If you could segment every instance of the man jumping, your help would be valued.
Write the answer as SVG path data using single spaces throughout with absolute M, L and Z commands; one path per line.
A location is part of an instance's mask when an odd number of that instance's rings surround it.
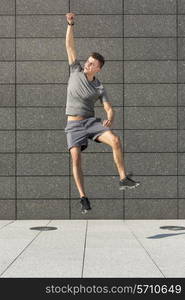
M 91 207 L 90 202 L 86 195 L 84 187 L 83 174 L 81 166 L 81 152 L 87 148 L 89 139 L 99 143 L 105 143 L 112 147 L 114 161 L 116 165 L 120 177 L 119 186 L 119 190 L 129 189 L 137 187 L 140 183 L 133 180 L 126 175 L 123 158 L 122 147 L 119 136 L 115 135 L 110 128 L 114 119 L 114 111 L 108 97 L 105 89 L 100 81 L 95 77 L 96 73 L 100 72 L 104 64 L 104 57 L 98 53 L 93 52 L 86 61 L 83 68 L 77 58 L 74 42 L 74 36 L 73 32 L 75 13 L 67 13 L 66 16 L 68 24 L 66 35 L 66 47 L 70 69 L 70 74 L 67 91 L 66 115 L 68 116 L 65 131 L 67 138 L 68 151 L 70 151 L 72 159 L 72 169 L 76 185 L 80 195 L 80 201 L 82 208 L 82 213 L 86 213 Z M 94 105 L 97 100 L 100 100 L 107 114 L 107 119 L 101 123 L 101 118 L 95 118 Z

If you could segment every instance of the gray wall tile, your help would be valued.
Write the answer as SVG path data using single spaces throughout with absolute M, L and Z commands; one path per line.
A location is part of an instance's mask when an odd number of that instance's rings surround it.
M 15 85 L 1 85 L 0 90 L 0 106 L 15 106 Z
M 16 205 L 15 200 L 0 200 L 0 220 L 14 220 L 16 218 L 15 213 L 15 209 Z
M 34 177 L 28 176 L 30 177 L 18 177 L 17 180 L 17 192 L 18 198 L 22 199 L 27 198 L 32 198 L 37 199 L 42 198 L 46 198 L 50 199 L 55 198 L 68 198 L 69 194 L 69 181 L 68 177 L 51 177 L 47 176 L 43 177 Z
M 179 194 L 179 198 L 185 198 L 185 176 L 178 176 L 178 184 Z
M 0 177 L 0 199 L 3 198 L 7 198 L 7 200 L 10 198 L 15 198 L 15 178 L 13 177 Z
M 71 200 L 71 208 L 72 206 L 71 215 L 71 219 L 105 219 L 103 220 L 110 219 L 123 219 L 123 200 L 107 199 L 108 200 L 98 199 L 91 199 L 91 203 L 92 209 L 88 214 L 88 216 L 86 215 L 81 214 L 81 208 L 80 210 L 79 200 Z
M 181 152 L 185 152 L 185 130 L 178 130 L 178 150 Z
M 129 60 L 139 60 L 170 59 L 176 59 L 176 38 L 125 38 L 124 41 L 124 59 Z
M 36 200 L 32 199 L 26 200 L 19 200 L 18 198 L 17 203 L 17 213 L 18 211 L 17 219 L 28 219 L 26 220 L 33 219 L 69 219 L 69 204 L 68 200 L 49 200 L 51 199 L 43 200 L 38 199 Z
M 178 128 L 181 129 L 185 129 L 185 120 L 184 116 L 185 112 L 185 107 L 179 107 L 178 110 Z
M 3 176 L 15 175 L 15 155 L 13 154 L 0 154 L 0 175 Z
M 122 199 L 123 197 L 123 192 L 119 190 L 119 176 L 87 176 L 83 178 L 85 183 L 85 188 L 87 195 L 91 198 L 105 198 L 109 199 L 118 198 Z M 71 197 L 74 198 L 79 197 L 79 193 L 74 182 L 73 176 L 71 179 Z
M 65 39 L 55 38 L 50 39 L 48 38 L 28 38 L 30 39 L 22 38 L 18 38 L 16 41 L 17 60 L 65 60 L 63 59 L 67 60 L 67 54 L 65 48 Z
M 41 15 L 43 16 L 34 15 L 24 16 L 26 15 L 22 16 L 17 16 L 16 21 L 16 33 L 17 37 L 64 37 L 66 32 L 67 27 L 66 18 L 65 16 L 57 15 L 52 16 L 50 15 Z
M 0 129 L 14 129 L 15 127 L 15 108 L 2 108 L 1 106 L 0 111 Z
M 15 37 L 15 17 L 13 16 L 0 16 L 0 37 Z
M 178 38 L 178 59 L 185 59 L 185 53 L 184 55 L 185 47 L 185 38 Z
M 1 0 L 0 3 L 0 15 L 3 14 L 14 14 L 15 12 L 15 0 Z
M 177 130 L 125 130 L 124 133 L 124 148 L 126 152 L 176 152 L 177 150 Z M 184 147 L 185 149 L 185 145 L 184 143 Z
M 179 15 L 178 18 L 178 36 L 180 37 L 181 36 L 185 36 L 185 16 L 183 15 Z
M 35 84 L 42 83 L 65 83 L 67 82 L 68 74 L 68 67 L 67 63 L 63 62 L 57 62 L 53 61 L 43 62 L 39 61 L 41 62 L 17 62 L 17 83 L 37 83 Z
M 0 39 L 0 60 L 15 60 L 15 40 L 13 39 Z
M 44 108 L 17 108 L 17 128 L 20 129 L 63 129 L 65 126 L 65 119 L 64 109 L 62 108 L 46 108 L 42 107 Z
M 178 0 L 178 13 L 180 14 L 183 13 L 181 14 L 185 13 L 185 4 L 184 0 Z
M 176 16 L 170 15 L 149 15 L 151 16 L 143 15 L 125 15 L 124 18 L 124 36 L 127 37 L 164 37 L 162 36 L 171 37 L 175 37 L 176 35 Z
M 119 175 L 115 166 L 112 153 L 84 153 L 82 159 L 82 164 L 83 174 L 86 175 L 108 175 L 110 176 L 115 175 Z
M 56 175 L 54 176 L 61 175 L 69 175 L 69 158 L 68 153 L 64 154 L 47 154 L 41 153 L 43 154 L 18 154 L 17 157 L 17 174 L 20 175 Z M 0 157 L 0 162 L 1 160 L 1 155 Z
M 60 84 L 62 85 L 56 84 L 40 85 L 36 85 L 32 84 L 34 85 L 18 85 L 16 90 L 17 92 L 17 106 L 65 106 L 66 104 L 67 88 L 67 84 Z
M 125 129 L 176 129 L 177 127 L 177 109 L 172 107 L 140 107 L 125 107 L 124 110 Z
M 178 201 L 179 205 L 178 203 L 179 207 L 179 217 L 180 219 L 184 219 L 185 217 L 185 199 L 179 199 Z
M 101 72 L 97 76 L 101 82 L 102 81 L 104 83 L 123 83 L 123 62 L 121 61 L 107 61 Z
M 146 0 L 124 0 L 124 13 L 127 14 L 176 14 L 176 1 L 174 0 L 152 0 L 154 1 Z
M 177 199 L 129 199 L 125 199 L 125 219 L 176 219 L 177 217 Z
M 144 61 L 146 62 L 140 61 L 125 61 L 124 63 L 125 77 L 125 83 L 175 83 L 177 79 L 176 68 L 176 62 L 174 61 Z
M 14 152 L 15 150 L 15 131 L 0 131 L 0 152 Z
M 15 63 L 13 62 L 0 62 L 0 83 L 15 83 Z
M 185 175 L 185 153 L 178 153 L 178 175 Z
M 22 130 L 17 132 L 17 151 L 20 152 L 44 152 L 42 153 L 49 152 L 57 152 L 68 151 L 67 149 L 66 136 L 65 132 L 63 130 L 51 131 L 50 130 L 38 131 L 40 130 L 34 131 L 31 130 L 27 131 Z
M 16 7 L 17 13 L 20 14 L 64 14 L 68 12 L 69 7 L 68 0 L 55 0 L 53 4 L 53 0 L 31 0 L 33 1 L 27 0 L 17 0 Z
M 133 190 L 127 191 L 125 193 L 125 197 L 128 198 L 177 198 L 177 177 L 175 176 L 134 176 L 133 179 L 137 180 L 135 181 L 140 181 L 141 183 L 139 187 Z
M 123 58 L 123 42 L 122 38 L 76 38 L 75 41 L 76 48 L 78 57 L 83 60 L 87 58 L 92 52 L 96 52 L 100 53 L 104 56 L 105 60 L 122 60 Z
M 127 153 L 124 155 L 125 161 L 126 169 L 131 170 L 132 170 L 133 174 L 138 175 L 177 175 L 177 154 L 175 153 L 172 154 L 168 153 Z
M 176 85 L 172 84 L 125 84 L 124 87 L 124 105 L 127 106 L 176 106 L 177 104 L 177 89 Z
M 76 14 L 122 14 L 122 0 L 109 0 L 108 4 L 106 0 L 87 0 L 89 1 L 83 0 L 70 0 L 70 5 L 71 11 L 75 11 Z
M 184 100 L 185 96 L 185 84 L 178 84 L 178 105 L 180 105 L 184 106 L 185 104 Z
M 101 15 L 101 18 L 99 15 L 95 15 L 91 16 L 91 15 L 86 16 L 82 15 L 77 17 L 76 22 L 75 32 L 75 36 L 82 37 L 119 37 L 119 38 L 123 36 L 122 29 L 122 15 Z M 84 26 L 84 24 L 90 24 L 90 26 Z
M 185 83 L 185 61 L 179 61 L 178 64 L 178 82 L 181 83 Z

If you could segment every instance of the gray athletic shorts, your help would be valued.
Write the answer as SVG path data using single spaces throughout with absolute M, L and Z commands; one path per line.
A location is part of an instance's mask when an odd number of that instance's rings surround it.
M 90 139 L 100 143 L 96 138 L 102 134 L 104 132 L 110 130 L 110 128 L 106 127 L 103 126 L 101 122 L 101 118 L 89 117 L 89 118 L 81 120 L 71 120 L 67 122 L 67 126 L 65 128 L 65 132 L 67 136 L 67 141 L 68 149 L 69 151 L 71 147 L 76 146 L 80 146 L 82 151 L 86 149 L 88 145 L 88 139 Z

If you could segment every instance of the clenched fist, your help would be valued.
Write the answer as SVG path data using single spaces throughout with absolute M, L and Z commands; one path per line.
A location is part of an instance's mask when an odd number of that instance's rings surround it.
M 75 13 L 67 13 L 66 15 L 67 21 L 70 25 L 71 24 L 74 22 Z

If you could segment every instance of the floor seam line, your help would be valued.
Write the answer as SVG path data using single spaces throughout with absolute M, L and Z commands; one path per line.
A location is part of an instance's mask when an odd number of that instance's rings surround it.
M 82 269 L 81 278 L 83 278 L 84 267 L 85 261 L 86 248 L 87 236 L 88 225 L 88 221 L 87 219 L 86 226 L 85 238 L 84 245 L 83 256 Z
M 147 250 L 141 242 L 137 237 L 128 224 L 127 222 L 126 224 L 132 234 L 135 238 L 136 240 L 144 250 L 150 259 L 154 264 L 163 276 L 165 278 L 166 278 L 162 271 L 155 261 Z
M 15 222 L 15 220 L 12 221 L 6 224 L 1 227 L 0 226 L 0 230 L 9 225 Z

